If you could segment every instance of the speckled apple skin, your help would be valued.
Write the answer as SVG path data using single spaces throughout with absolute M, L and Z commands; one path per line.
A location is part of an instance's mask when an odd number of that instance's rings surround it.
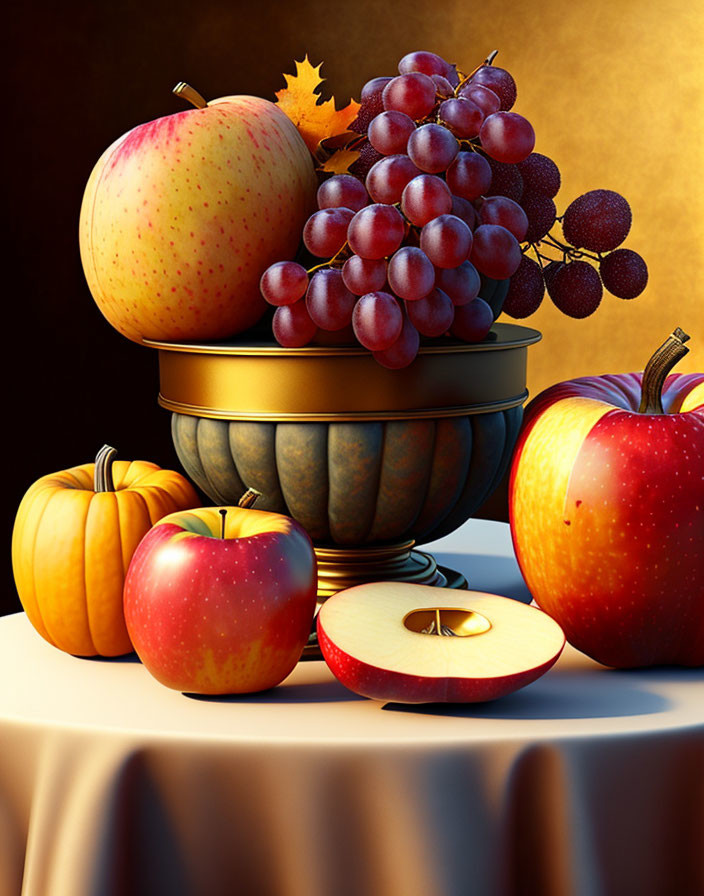
M 173 341 L 225 338 L 254 325 L 267 308 L 257 286 L 264 269 L 273 262 L 294 257 L 305 220 L 315 206 L 316 181 L 311 156 L 293 123 L 275 104 L 256 97 L 236 96 L 217 99 L 204 108 L 187 110 L 140 125 L 118 139 L 101 156 L 89 178 L 81 206 L 79 233 L 81 257 L 88 286 L 101 312 L 119 332 L 138 343 L 144 338 Z
M 319 647 L 328 666 L 338 680 L 351 691 L 374 700 L 409 704 L 486 702 L 509 694 L 535 681 L 549 670 L 558 659 L 561 651 L 539 666 L 516 674 L 489 678 L 428 677 L 402 673 L 378 666 L 343 650 L 334 643 L 326 633 L 319 613 L 316 624 Z
M 669 375 L 663 389 L 664 414 L 638 414 L 642 374 L 578 378 L 546 389 L 528 406 L 513 458 L 509 489 L 510 521 L 515 551 L 523 575 L 536 603 L 560 624 L 571 644 L 604 665 L 623 668 L 666 664 L 704 666 L 704 374 Z
M 246 693 L 268 689 L 280 683 L 295 668 L 309 635 L 316 603 L 317 579 L 315 558 L 310 539 L 300 525 L 282 516 L 275 530 L 247 537 L 222 539 L 185 532 L 181 526 L 165 521 L 154 526 L 140 543 L 127 571 L 124 596 L 125 621 L 136 653 L 152 675 L 165 686 L 189 693 L 211 694 Z

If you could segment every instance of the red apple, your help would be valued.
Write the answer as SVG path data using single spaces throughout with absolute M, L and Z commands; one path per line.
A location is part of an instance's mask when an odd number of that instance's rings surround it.
M 294 668 L 308 639 L 316 604 L 316 562 L 311 542 L 303 527 L 284 515 L 236 507 L 210 507 L 167 515 L 147 533 L 134 554 L 125 581 L 124 606 L 126 625 L 137 654 L 152 675 L 168 687 L 187 692 L 207 694 L 246 693 L 270 688 L 281 682 Z
M 291 120 L 274 104 L 258 97 L 228 96 L 207 103 L 185 84 L 182 94 L 202 107 L 175 113 L 135 127 L 105 150 L 91 174 L 84 193 L 79 228 L 81 257 L 88 286 L 101 312 L 118 331 L 132 340 L 190 341 L 223 338 L 245 330 L 260 319 L 267 306 L 259 291 L 260 276 L 272 262 L 295 255 L 304 223 L 315 204 L 317 182 L 310 153 Z
M 317 615 L 318 642 L 328 666 L 341 683 L 356 693 L 373 699 L 405 703 L 489 701 L 517 690 L 538 678 L 555 663 L 566 641 L 560 628 L 548 615 L 533 607 L 496 595 L 400 583 L 379 582 L 358 586 L 339 592 L 326 600 Z
M 704 374 L 666 375 L 676 359 L 686 352 L 686 334 L 677 329 L 651 360 L 644 373 L 580 378 L 548 388 L 528 405 L 514 455 L 509 488 L 510 520 L 516 556 L 527 585 L 539 606 L 560 623 L 570 643 L 602 664 L 619 667 L 671 664 L 695 666 L 704 664 Z

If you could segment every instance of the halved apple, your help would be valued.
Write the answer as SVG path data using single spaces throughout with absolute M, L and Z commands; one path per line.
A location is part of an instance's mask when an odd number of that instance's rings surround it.
M 387 582 L 366 584 L 338 592 L 323 603 L 317 618 L 318 641 L 324 658 L 336 678 L 352 691 L 373 699 L 403 703 L 476 702 L 491 700 L 514 691 L 536 680 L 556 662 L 566 642 L 561 627 L 540 609 L 507 598 L 481 592 L 452 590 L 420 585 Z

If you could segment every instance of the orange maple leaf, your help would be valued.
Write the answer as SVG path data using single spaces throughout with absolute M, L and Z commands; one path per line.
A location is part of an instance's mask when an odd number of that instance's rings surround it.
M 360 152 L 356 150 L 340 149 L 333 153 L 321 166 L 320 170 L 327 173 L 338 174 L 344 174 L 349 173 L 350 168 L 359 158 Z
M 286 87 L 276 93 L 276 100 L 282 110 L 292 120 L 312 154 L 317 154 L 321 141 L 347 131 L 350 124 L 357 115 L 360 105 L 353 100 L 343 109 L 336 111 L 334 97 L 323 101 L 318 91 L 324 79 L 320 75 L 321 63 L 314 67 L 306 56 L 302 62 L 296 61 L 296 75 L 284 74 Z

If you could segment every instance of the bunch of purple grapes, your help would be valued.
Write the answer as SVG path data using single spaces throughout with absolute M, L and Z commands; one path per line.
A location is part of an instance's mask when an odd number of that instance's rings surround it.
M 587 269 L 608 288 L 633 293 L 635 270 L 631 250 L 619 250 L 599 259 L 601 278 L 577 248 L 608 252 L 615 237 L 628 232 L 623 228 L 622 196 L 598 190 L 577 199 L 564 215 L 565 239 L 576 240 L 569 248 L 548 235 L 557 218 L 554 198 L 560 186 L 560 173 L 552 159 L 534 152 L 535 134 L 529 121 L 511 110 L 516 100 L 516 84 L 508 71 L 492 65 L 493 55 L 466 77 L 436 54 L 419 50 L 401 58 L 398 76 L 371 79 L 362 89 L 360 110 L 351 127 L 359 136 L 353 144 L 360 154 L 349 175 L 334 175 L 320 184 L 317 210 L 306 222 L 302 241 L 309 254 L 324 261 L 309 268 L 293 261 L 276 262 L 261 278 L 261 294 L 275 307 L 273 333 L 280 345 L 296 347 L 316 341 L 361 344 L 385 367 L 402 368 L 413 362 L 422 337 L 450 336 L 470 343 L 487 337 L 495 312 L 480 295 L 481 276 L 511 282 L 503 310 L 515 317 L 526 317 L 541 303 L 547 282 L 550 296 L 561 311 L 579 318 L 595 308 Z M 562 261 L 552 261 L 537 248 L 545 241 L 562 251 Z M 537 262 L 524 254 L 532 245 Z
M 621 299 L 631 299 L 643 292 L 648 280 L 648 270 L 645 262 L 639 254 L 627 248 L 620 248 L 630 229 L 632 217 L 630 206 L 624 197 L 614 191 L 599 189 L 583 194 L 570 204 L 562 217 L 563 242 L 549 232 L 549 227 L 539 236 L 533 236 L 530 243 L 537 260 L 524 254 L 518 270 L 512 275 L 502 311 L 515 318 L 524 318 L 535 312 L 542 302 L 546 290 L 555 306 L 566 315 L 575 318 L 584 318 L 594 313 L 601 303 L 604 289 Z M 526 210 L 543 205 L 543 220 L 552 219 L 550 226 L 556 221 L 554 209 L 548 213 L 545 202 L 552 198 L 536 192 L 522 198 Z M 560 250 L 562 257 L 557 260 L 545 255 L 545 246 Z

